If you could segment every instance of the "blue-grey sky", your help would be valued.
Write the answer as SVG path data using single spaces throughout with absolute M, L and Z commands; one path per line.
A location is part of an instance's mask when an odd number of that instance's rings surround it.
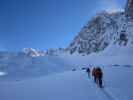
M 91 19 L 91 17 L 102 10 L 115 11 L 123 9 L 125 4 L 126 0 L 0 0 L 0 50 L 5 50 L 14 51 L 19 50 L 26 47 L 29 47 L 37 49 L 45 50 L 49 48 L 65 47 L 68 46 L 71 41 L 74 37 L 79 32 L 81 28 L 85 23 Z

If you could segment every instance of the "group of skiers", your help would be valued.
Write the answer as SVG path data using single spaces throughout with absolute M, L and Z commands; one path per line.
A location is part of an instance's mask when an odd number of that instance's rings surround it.
M 92 76 L 94 80 L 94 81 L 101 89 L 103 86 L 103 81 L 102 83 L 103 79 L 102 81 L 103 75 L 103 73 L 101 68 L 99 67 L 94 67 L 91 72 L 90 68 L 87 68 L 86 70 L 88 74 L 89 78 L 92 73 Z

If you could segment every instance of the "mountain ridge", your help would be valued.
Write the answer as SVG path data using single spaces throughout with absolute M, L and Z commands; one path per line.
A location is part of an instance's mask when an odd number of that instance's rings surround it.
M 93 53 L 103 51 L 113 42 L 126 47 L 126 43 L 127 45 L 130 41 L 132 44 L 133 40 L 133 32 L 132 34 L 133 26 L 133 17 L 132 13 L 133 9 L 133 0 L 128 0 L 126 5 L 125 10 L 124 12 L 120 12 L 110 13 L 106 12 L 106 11 L 99 13 L 95 16 L 85 25 L 74 39 L 67 48 L 70 53 L 71 54 L 76 53 L 84 55 Z

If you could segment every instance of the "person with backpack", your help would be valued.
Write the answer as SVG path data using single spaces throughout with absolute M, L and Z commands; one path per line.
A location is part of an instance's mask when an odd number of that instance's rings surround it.
M 95 70 L 94 74 L 95 80 L 98 86 L 101 87 L 103 86 L 103 81 L 102 83 L 103 79 L 102 80 L 103 76 L 103 73 L 100 67 L 97 67 Z

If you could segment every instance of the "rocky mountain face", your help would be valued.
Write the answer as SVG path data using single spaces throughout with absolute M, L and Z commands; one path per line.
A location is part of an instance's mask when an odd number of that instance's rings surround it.
M 130 41 L 132 41 L 133 37 L 133 23 L 131 19 L 133 18 L 133 12 L 132 14 L 133 8 L 133 0 L 128 0 L 126 7 L 125 12 L 118 12 L 114 13 L 102 12 L 98 14 L 94 17 L 93 16 L 92 20 L 87 23 L 81 30 L 77 36 L 76 36 L 67 49 L 71 54 L 76 53 L 83 54 L 89 54 L 93 52 L 97 52 L 102 51 L 107 47 L 108 47 L 110 43 L 117 43 L 117 44 L 126 46 L 129 42 Z M 130 17 L 130 21 L 129 19 Z
M 70 52 L 70 53 L 74 53 L 75 52 L 89 54 L 93 52 L 97 52 L 101 50 L 102 50 L 107 47 L 109 43 L 112 38 L 113 35 L 112 34 L 117 31 L 118 27 L 116 25 L 115 16 L 117 19 L 117 15 L 114 14 L 112 17 L 112 15 L 105 12 L 103 12 L 97 15 L 83 27 L 79 33 L 72 42 L 68 48 L 69 48 Z M 109 31 L 111 32 L 108 32 Z
M 128 0 L 126 6 L 125 11 L 126 17 L 130 18 L 128 19 L 133 19 L 133 0 Z
M 56 48 L 50 48 L 52 49 L 48 49 L 46 52 L 46 55 L 50 55 L 57 56 L 59 55 L 67 52 L 67 50 L 63 48 L 59 48 L 55 49 Z

